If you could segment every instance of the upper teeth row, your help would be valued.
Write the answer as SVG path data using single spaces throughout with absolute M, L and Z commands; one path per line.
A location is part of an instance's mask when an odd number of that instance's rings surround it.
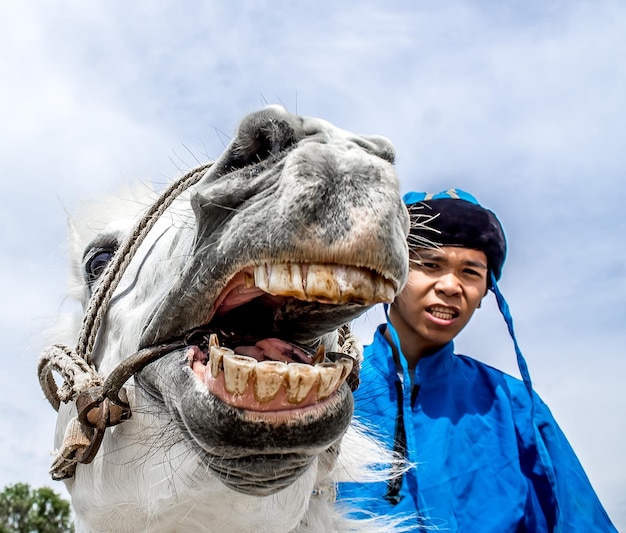
M 395 292 L 392 283 L 367 269 L 350 266 L 319 264 L 312 264 L 304 265 L 291 263 L 265 264 L 257 266 L 254 271 L 254 285 L 270 294 L 280 296 L 291 296 L 301 300 L 310 301 L 321 301 L 334 304 L 342 304 L 352 302 L 367 304 L 390 302 L 394 299 Z M 252 279 L 247 282 L 252 286 Z
M 262 403 L 274 399 L 279 390 L 284 387 L 288 402 L 297 404 L 303 401 L 309 394 L 312 388 L 317 384 L 316 400 L 323 400 L 332 394 L 346 378 L 352 369 L 353 362 L 348 358 L 342 358 L 336 362 L 325 362 L 313 365 L 298 363 L 286 363 L 278 361 L 265 361 L 259 362 L 254 358 L 234 353 L 230 348 L 211 345 L 209 350 L 210 368 L 212 378 L 216 378 L 223 369 L 225 387 L 228 392 L 232 394 L 242 395 L 247 391 L 251 377 L 254 384 L 254 394 L 257 400 Z

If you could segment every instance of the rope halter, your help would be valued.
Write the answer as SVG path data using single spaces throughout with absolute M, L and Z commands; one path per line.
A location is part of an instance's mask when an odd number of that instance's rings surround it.
M 41 388 L 53 408 L 58 411 L 60 404 L 75 401 L 78 414 L 69 423 L 60 449 L 55 452 L 55 457 L 50 473 L 55 480 L 73 477 L 77 462 L 88 463 L 95 457 L 107 427 L 118 424 L 132 416 L 123 385 L 132 375 L 151 362 L 182 346 L 182 342 L 146 348 L 127 358 L 114 369 L 105 380 L 99 373 L 91 357 L 99 329 L 107 312 L 113 294 L 137 250 L 158 219 L 180 194 L 202 178 L 212 163 L 208 163 L 185 174 L 168 188 L 141 218 L 108 264 L 90 299 L 82 324 L 76 348 L 56 344 L 46 348 L 41 355 L 38 365 L 38 375 Z M 63 379 L 62 386 L 58 386 L 53 376 L 54 371 Z

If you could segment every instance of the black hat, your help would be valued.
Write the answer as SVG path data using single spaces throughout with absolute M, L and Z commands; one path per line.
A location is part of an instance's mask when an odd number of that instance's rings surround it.
M 409 247 L 440 246 L 460 246 L 483 251 L 487 257 L 488 267 L 494 275 L 496 280 L 500 279 L 506 254 L 506 240 L 502 226 L 493 212 L 479 205 L 476 199 L 471 195 L 458 189 L 453 189 L 434 195 L 430 194 L 409 192 L 403 198 L 411 217 L 411 225 L 409 240 Z

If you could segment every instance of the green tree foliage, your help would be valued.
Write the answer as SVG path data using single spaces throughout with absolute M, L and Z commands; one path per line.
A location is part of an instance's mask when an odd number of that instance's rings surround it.
M 5 487 L 0 494 L 0 533 L 73 533 L 74 529 L 71 522 L 71 513 L 69 503 L 49 488 L 43 487 L 33 490 L 27 483 L 19 483 Z

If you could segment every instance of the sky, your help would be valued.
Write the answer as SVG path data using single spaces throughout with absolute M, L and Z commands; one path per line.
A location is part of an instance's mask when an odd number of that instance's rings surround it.
M 34 1 L 0 3 L 0 146 L 0 297 L 0 487 L 20 481 L 49 486 L 63 494 L 63 485 L 49 478 L 55 415 L 38 386 L 35 363 L 46 342 L 45 331 L 66 306 L 66 217 L 88 199 L 117 193 L 135 182 L 161 187 L 199 162 L 218 157 L 242 117 L 272 102 L 299 114 L 320 117 L 353 132 L 388 136 L 397 150 L 396 168 L 403 190 L 438 192 L 455 186 L 470 192 L 500 217 L 510 246 L 500 287 L 511 307 L 518 337 L 536 388 L 562 427 L 617 528 L 626 530 L 626 362 L 625 351 L 626 251 L 624 245 L 626 198 L 626 3 L 615 0 L 457 0 L 375 1 L 361 0 L 135 1 Z M 457 350 L 517 375 L 515 353 L 491 295 L 456 342 Z M 358 320 L 354 326 L 367 344 L 382 315 L 378 308 Z

